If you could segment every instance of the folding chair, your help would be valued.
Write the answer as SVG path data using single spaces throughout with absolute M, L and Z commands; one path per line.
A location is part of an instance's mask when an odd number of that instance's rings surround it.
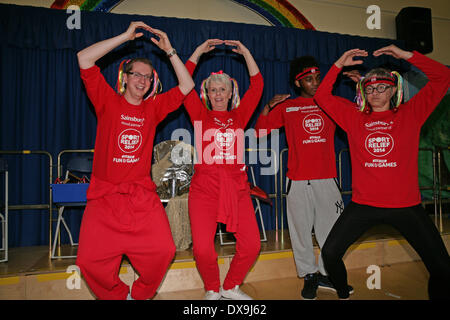
M 262 212 L 261 208 L 260 201 L 257 197 L 252 196 L 256 203 L 255 210 L 255 214 L 259 214 L 261 227 L 263 235 L 262 239 L 261 237 L 261 242 L 263 242 L 267 241 L 267 238 L 265 229 L 263 221 Z M 236 242 L 234 241 L 225 242 L 223 239 L 223 233 L 221 229 L 221 225 L 220 224 L 218 228 L 219 230 L 220 245 L 226 245 L 233 244 Z M 253 167 L 249 165 L 248 167 L 249 167 L 253 184 L 256 185 L 256 182 Z
M 1 262 L 8 262 L 8 168 L 6 160 L 0 158 L 0 173 L 4 174 L 4 186 L 5 190 L 4 195 L 4 205 L 0 206 L 0 209 L 4 210 L 4 214 L 0 211 L 0 217 L 2 228 L 2 242 L 0 250 L 2 252 L 4 252 L 4 257 L 0 261 Z
M 61 226 L 61 222 L 68 235 L 71 246 L 75 246 L 79 243 L 74 243 L 71 232 L 63 216 L 65 208 L 70 207 L 78 207 L 86 205 L 86 193 L 89 183 L 64 183 L 62 184 L 52 184 L 52 190 L 53 202 L 58 208 L 58 218 L 53 241 L 51 258 L 74 258 L 77 256 L 63 255 L 56 255 L 55 253 L 57 245 L 58 236 L 60 235 Z M 92 165 L 93 157 L 92 155 L 83 157 L 80 156 L 73 158 L 67 163 L 66 170 L 65 180 L 72 178 L 70 177 L 82 178 L 78 176 L 88 176 L 92 171 Z

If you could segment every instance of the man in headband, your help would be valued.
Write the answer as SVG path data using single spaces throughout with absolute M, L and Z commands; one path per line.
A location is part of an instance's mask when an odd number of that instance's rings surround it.
M 328 234 L 343 208 L 343 203 L 339 189 L 336 183 L 336 170 L 334 144 L 335 123 L 313 102 L 313 97 L 321 81 L 320 72 L 317 61 L 312 56 L 303 56 L 292 61 L 290 68 L 290 82 L 299 96 L 289 100 L 290 94 L 279 94 L 274 96 L 264 108 L 256 124 L 255 128 L 258 136 L 263 136 L 272 130 L 284 126 L 286 131 L 286 138 L 289 146 L 287 179 L 287 215 L 290 235 L 298 276 L 304 279 L 304 286 L 301 292 L 302 298 L 309 300 L 316 299 L 317 287 L 334 290 L 328 278 L 320 255 L 317 263 L 311 234 L 313 229 L 315 237 L 321 249 L 324 244 Z
M 332 94 L 333 87 L 343 68 L 359 65 L 365 62 L 358 57 L 367 57 L 369 52 L 357 48 L 346 51 L 331 67 L 317 91 L 314 99 L 339 125 L 347 134 L 351 158 L 352 176 L 352 198 L 334 225 L 322 249 L 324 263 L 340 299 L 348 299 L 347 274 L 343 258 L 348 248 L 369 229 L 377 225 L 390 225 L 399 231 L 420 256 L 430 275 L 428 282 L 429 299 L 450 299 L 450 257 L 440 234 L 422 206 L 418 178 L 418 164 L 419 142 L 421 127 L 445 95 L 450 85 L 450 71 L 448 67 L 423 55 L 416 51 L 406 51 L 394 45 L 390 45 L 373 51 L 374 58 L 386 55 L 406 61 L 421 70 L 428 79 L 426 85 L 416 94 L 406 102 L 401 102 L 401 78 L 398 74 L 398 85 L 392 83 L 393 73 L 385 69 L 375 69 L 367 73 L 360 86 L 367 99 L 357 99 L 357 104 Z M 400 98 L 395 99 L 397 93 Z

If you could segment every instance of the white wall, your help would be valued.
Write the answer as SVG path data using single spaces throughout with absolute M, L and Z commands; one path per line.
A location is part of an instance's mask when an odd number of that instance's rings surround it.
M 383 38 L 396 39 L 396 32 L 395 17 L 402 8 L 411 6 L 431 8 L 432 14 L 432 25 L 434 50 L 428 56 L 450 66 L 450 0 L 331 0 L 290 0 L 290 3 L 294 5 L 312 24 L 317 30 L 338 33 Z M 366 21 L 369 16 L 366 12 L 367 7 L 374 4 L 379 6 L 381 10 L 381 30 L 369 30 L 366 25 Z
M 111 12 L 115 13 L 134 14 L 146 14 L 155 16 L 172 17 L 196 19 L 245 23 L 265 25 L 270 25 L 265 19 L 258 14 L 241 5 L 229 0 L 153 0 L 149 1 L 135 0 L 124 0 L 114 8 Z
M 334 32 L 345 34 L 395 39 L 396 35 L 395 18 L 401 8 L 409 6 L 427 7 L 432 9 L 432 22 L 434 50 L 429 56 L 450 66 L 450 0 L 305 0 L 290 0 L 289 2 L 299 10 L 312 24 L 318 31 Z M 153 0 L 149 1 L 137 0 L 124 0 L 112 10 L 113 13 L 126 14 L 135 14 L 222 21 L 236 22 L 265 25 L 270 25 L 267 21 L 256 13 L 230 0 Z M 369 30 L 366 25 L 366 21 L 369 16 L 366 12 L 367 7 L 374 4 L 381 8 L 381 30 Z M 51 0 L 0 0 L 0 3 L 12 3 L 22 5 L 28 5 L 48 7 L 55 1 Z

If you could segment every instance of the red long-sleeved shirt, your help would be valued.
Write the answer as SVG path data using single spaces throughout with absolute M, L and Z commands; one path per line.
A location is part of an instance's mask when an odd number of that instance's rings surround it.
M 301 180 L 324 179 L 336 177 L 336 169 L 334 145 L 334 136 L 336 125 L 317 105 L 312 98 L 308 98 L 298 97 L 298 98 L 286 100 L 278 105 L 266 116 L 260 115 L 255 126 L 255 129 L 258 136 L 264 136 L 264 133 L 261 129 L 267 130 L 267 135 L 272 130 L 284 126 L 289 149 L 288 158 L 288 165 L 287 177 L 292 180 Z
M 356 105 L 350 101 L 346 101 L 332 95 L 332 88 L 341 69 L 333 65 L 322 82 L 314 97 L 319 106 L 347 132 L 351 157 L 352 173 L 352 200 L 356 203 L 379 207 L 407 207 L 416 205 L 421 202 L 418 180 L 418 163 L 419 141 L 421 127 L 431 113 L 443 97 L 448 89 L 450 82 L 450 73 L 447 67 L 415 51 L 408 61 L 423 71 L 430 81 L 411 100 L 399 106 L 398 112 L 386 111 L 367 114 L 358 111 Z
M 220 111 L 208 110 L 201 101 L 197 93 L 193 89 L 184 100 L 184 104 L 194 126 L 195 136 L 195 143 L 197 154 L 197 162 L 196 166 L 215 165 L 224 165 L 242 168 L 243 160 L 243 154 L 245 147 L 244 130 L 254 111 L 257 106 L 262 94 L 264 84 L 262 75 L 259 73 L 250 78 L 250 86 L 242 98 L 238 108 L 230 111 Z M 197 65 L 189 60 L 186 63 L 186 68 L 192 75 Z
M 152 150 L 156 126 L 171 112 L 177 109 L 181 104 L 184 98 L 183 94 L 177 86 L 165 93 L 157 95 L 153 100 L 152 96 L 137 106 L 129 103 L 112 89 L 106 81 L 97 66 L 86 69 L 80 69 L 81 77 L 84 83 L 89 98 L 94 106 L 98 121 L 92 174 L 100 179 L 110 183 L 116 184 L 141 180 L 149 176 L 151 168 Z

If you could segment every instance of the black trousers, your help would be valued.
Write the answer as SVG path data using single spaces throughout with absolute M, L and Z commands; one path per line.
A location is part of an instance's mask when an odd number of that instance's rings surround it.
M 347 272 L 342 259 L 347 249 L 361 236 L 369 229 L 375 225 L 384 224 L 390 225 L 397 229 L 415 250 L 421 258 L 430 274 L 428 289 L 429 299 L 450 299 L 450 257 L 438 231 L 421 205 L 403 208 L 379 208 L 350 202 L 338 219 L 330 232 L 322 249 L 322 255 L 326 271 L 335 287 L 340 298 L 345 298 L 349 296 L 347 284 Z

